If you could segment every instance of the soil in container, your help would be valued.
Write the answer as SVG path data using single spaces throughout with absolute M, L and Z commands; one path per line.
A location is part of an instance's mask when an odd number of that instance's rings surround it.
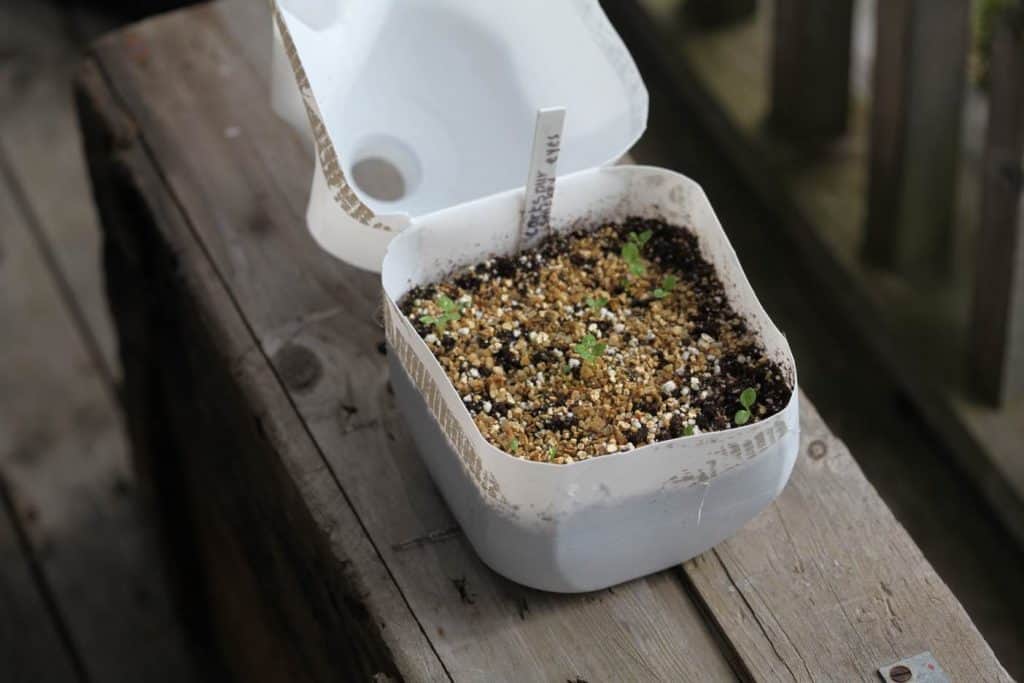
M 399 306 L 441 364 L 485 438 L 512 455 L 530 460 L 562 464 L 634 449 L 655 442 L 754 423 L 783 410 L 793 390 L 785 371 L 768 356 L 745 320 L 732 309 L 715 268 L 702 256 L 694 233 L 658 220 L 636 218 L 550 237 L 537 247 L 510 257 L 499 256 L 453 274 L 444 281 L 415 288 L 402 299 Z

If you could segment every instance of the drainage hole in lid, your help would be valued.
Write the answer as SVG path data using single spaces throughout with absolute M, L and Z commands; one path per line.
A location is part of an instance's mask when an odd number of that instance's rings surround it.
M 407 193 L 406 181 L 397 165 L 385 158 L 374 156 L 370 156 L 357 161 L 352 168 L 352 174 L 353 180 L 359 189 L 372 198 L 381 201 L 393 202 L 404 198 Z

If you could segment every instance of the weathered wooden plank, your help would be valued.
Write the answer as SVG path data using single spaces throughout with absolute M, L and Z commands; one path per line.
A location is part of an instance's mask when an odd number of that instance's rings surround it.
M 61 639 L 56 626 L 30 570 L 29 560 L 23 552 L 6 509 L 0 506 L 0 613 L 4 617 L 0 622 L 0 667 L 6 680 L 61 683 L 68 681 L 81 680 L 70 651 Z
M 986 400 L 998 405 L 1005 405 L 1024 395 L 1024 29 L 1015 24 L 1024 23 L 1024 19 L 1014 17 L 1014 24 L 1008 18 L 994 36 L 990 80 L 989 117 L 985 151 L 981 226 L 978 241 L 971 329 L 971 365 L 976 386 Z
M 952 241 L 969 36 L 969 0 L 892 0 L 878 3 L 870 153 L 868 205 L 863 254 L 871 263 L 911 275 L 931 275 L 948 272 L 952 251 Z
M 15 326 L 28 333 L 2 339 L 4 358 L 13 364 L 14 382 L 2 381 L 3 393 L 19 403 L 17 443 L 32 455 L 9 470 L 21 513 L 40 561 L 40 570 L 68 626 L 70 636 L 82 649 L 83 668 L 92 677 L 111 679 L 145 677 L 157 680 L 196 676 L 198 670 L 167 595 L 149 520 L 139 508 L 114 405 L 113 337 L 99 271 L 100 235 L 89 193 L 78 133 L 72 114 L 68 82 L 79 54 L 62 9 L 49 2 L 0 8 L 0 40 L 10 78 L 0 79 L 0 160 L 24 222 L 14 226 L 33 247 L 18 263 L 30 276 L 9 292 L 31 287 L 33 305 Z M 6 344 L 20 343 L 18 354 L 10 354 Z
M 457 678 L 478 677 L 482 671 L 524 679 L 599 675 L 712 678 L 730 675 L 707 634 L 693 627 L 686 597 L 666 574 L 592 596 L 549 596 L 512 586 L 483 569 L 452 525 L 390 405 L 377 346 L 383 336 L 371 321 L 376 302 L 375 280 L 336 263 L 319 253 L 300 227 L 308 171 L 301 148 L 264 109 L 251 105 L 265 89 L 244 81 L 222 33 L 216 6 L 143 25 L 103 41 L 97 51 L 105 72 L 136 123 L 175 199 L 184 210 L 197 243 L 189 247 L 188 236 L 164 236 L 179 255 L 178 268 L 196 268 L 206 254 L 222 284 L 258 343 L 259 355 L 246 346 L 244 337 L 215 345 L 227 358 L 268 356 L 292 404 L 323 453 L 336 479 L 447 671 Z M 855 467 L 842 470 L 859 480 L 837 482 L 860 492 L 860 507 L 844 505 L 849 518 L 827 517 L 832 534 L 845 538 L 865 557 L 865 577 L 888 571 L 876 562 L 888 549 L 883 539 L 848 531 L 880 520 L 900 529 Z M 770 634 L 746 633 L 731 616 L 732 604 L 703 600 L 742 658 L 740 670 L 771 678 L 793 658 L 758 661 L 777 644 Z M 991 672 L 999 666 L 949 592 L 937 579 L 932 591 L 920 593 L 898 585 L 898 598 L 918 610 L 918 600 L 941 602 L 949 626 Z M 792 577 L 772 566 L 756 576 L 745 569 L 746 557 L 718 554 L 724 570 L 703 577 L 756 588 L 758 579 L 789 585 Z M 840 609 L 818 615 L 825 644 L 799 642 L 790 645 L 798 658 L 830 646 L 843 653 L 849 648 L 837 639 L 851 632 Z M 853 631 L 868 643 L 848 667 L 855 668 L 886 648 L 901 649 L 902 641 L 889 644 L 887 630 Z M 858 586 L 821 582 L 811 594 L 834 590 L 833 606 L 858 600 Z M 191 293 L 203 318 L 222 316 L 225 306 L 200 289 Z M 244 396 L 260 405 L 285 400 L 266 395 L 272 384 Z M 785 529 L 767 513 L 762 535 L 778 539 Z M 270 433 L 279 431 L 280 410 L 259 413 Z M 905 533 L 894 538 L 909 545 L 914 568 L 927 567 Z M 773 608 L 785 609 L 792 590 L 769 595 Z M 297 467 L 284 445 L 274 447 L 286 467 Z M 802 543 L 820 544 L 826 530 L 812 529 Z M 249 368 L 239 368 L 239 381 L 251 382 Z M 237 126 L 244 135 L 224 137 L 228 126 Z M 220 71 L 234 73 L 234 79 L 213 80 Z M 366 603 L 373 614 L 379 609 L 371 593 Z M 825 557 L 802 549 L 809 561 Z M 360 562 L 353 562 L 353 572 L 365 571 Z
M 683 568 L 756 680 L 872 680 L 878 667 L 930 649 L 953 680 L 1011 680 L 964 610 L 875 492 L 843 443 L 834 437 L 807 401 L 801 416 L 801 454 L 788 486 L 778 500 L 739 533 Z
M 774 8 L 774 23 L 770 123 L 775 130 L 797 143 L 818 143 L 830 140 L 845 132 L 849 109 L 853 0 L 833 0 L 825 3 L 815 0 L 776 0 Z
M 179 680 L 197 675 L 184 638 L 163 587 L 150 525 L 137 505 L 111 386 L 107 383 L 67 309 L 40 247 L 44 229 L 24 184 L 30 179 L 19 177 L 0 150 L 0 208 L 5 235 L 0 267 L 4 293 L 0 301 L 0 416 L 0 472 L 16 502 L 17 523 L 24 527 L 43 579 L 75 645 L 85 672 L 96 680 Z M 61 197 L 75 204 L 61 210 L 64 217 L 89 208 L 83 168 L 80 176 Z M 59 228 L 70 249 L 80 248 L 73 233 L 83 225 L 74 222 Z M 97 264 L 91 264 L 91 291 L 101 293 Z M 75 278 L 84 287 L 88 275 L 84 259 Z M 0 122 L 0 133 L 6 141 L 9 131 L 6 118 Z M 62 134 L 51 142 L 78 145 Z M 57 113 L 44 108 L 38 116 Z
M 305 383 L 310 371 L 289 364 L 291 371 L 281 375 L 295 402 L 408 599 L 454 679 L 472 679 L 485 670 L 496 679 L 542 680 L 619 678 L 635 676 L 647 680 L 718 680 L 729 673 L 696 611 L 677 580 L 664 574 L 589 596 L 560 596 L 518 587 L 498 577 L 479 561 L 436 491 L 394 407 L 376 340 L 354 341 L 347 331 L 354 323 L 344 312 L 320 320 L 303 320 L 265 336 L 263 346 L 281 368 L 285 354 L 307 356 L 311 365 L 323 369 L 319 381 Z M 394 501 L 395 491 L 401 491 L 401 503 Z
M 159 157 L 162 169 L 209 254 L 285 382 L 345 492 L 449 672 L 456 678 L 477 678 L 483 673 L 525 680 L 600 677 L 602 671 L 646 671 L 661 679 L 721 679 L 732 674 L 679 582 L 667 575 L 595 597 L 548 596 L 513 587 L 484 568 L 462 539 L 434 544 L 415 540 L 454 526 L 394 413 L 387 391 L 383 356 L 377 350 L 384 334 L 373 321 L 379 294 L 376 278 L 337 264 L 315 247 L 301 225 L 309 167 L 301 148 L 269 111 L 251 106 L 265 91 L 253 73 L 241 80 L 236 55 L 224 47 L 220 16 L 208 9 L 206 14 L 174 17 L 185 24 L 192 51 L 181 50 L 178 41 L 185 40 L 182 24 L 145 24 L 128 35 L 134 55 L 145 54 L 144 66 L 123 57 L 125 34 L 106 41 L 97 48 L 103 64 Z M 322 393 L 303 395 L 304 382 L 283 369 L 281 352 L 306 360 Z M 236 78 L 213 90 L 204 80 L 229 61 Z M 230 124 L 252 136 L 247 145 L 222 134 Z M 181 87 L 148 93 L 149 87 L 178 81 Z M 193 100 L 199 93 L 215 94 L 197 111 Z M 199 55 L 214 62 L 212 69 L 188 63 Z M 188 131 L 196 146 L 184 148 L 176 141 Z M 194 75 L 184 80 L 176 71 L 182 67 Z M 273 141 L 273 148 L 260 149 L 258 141 Z M 521 646 L 508 648 L 510 637 Z
M 803 159 L 796 167 L 807 181 L 792 185 L 778 158 L 765 151 L 756 121 L 763 110 L 730 93 L 757 92 L 764 87 L 762 35 L 753 29 L 728 35 L 681 37 L 656 10 L 662 0 L 607 5 L 646 78 L 655 105 L 639 158 L 685 171 L 704 185 L 717 209 L 760 297 L 787 335 L 799 360 L 802 381 L 831 428 L 844 436 L 865 474 L 966 609 L 1009 673 L 1019 678 L 1024 669 L 1018 616 L 1024 613 L 1024 591 L 1018 590 L 1022 559 L 1011 552 L 1024 533 L 1024 465 L 1019 446 L 1024 442 L 1024 401 L 996 411 L 963 394 L 958 375 L 966 365 L 949 359 L 966 358 L 959 335 L 932 331 L 947 311 L 941 292 L 930 286 L 926 297 L 890 287 L 894 278 L 881 278 L 857 259 L 861 220 L 856 209 L 861 198 L 859 123 L 855 115 L 851 137 L 840 144 L 850 155 L 831 148 L 829 155 Z M 874 26 L 875 3 L 860 3 L 856 21 Z M 958 244 L 971 244 L 960 224 Z M 915 406 L 914 416 L 904 411 L 908 396 Z M 861 36 L 858 46 L 874 42 Z M 931 323 L 922 330 L 922 316 Z
M 247 62 L 257 75 L 262 75 L 262 80 L 269 90 L 269 75 L 271 67 L 271 44 L 274 39 L 272 31 L 272 21 L 269 3 L 244 0 L 223 0 L 217 9 L 216 15 L 222 23 L 222 28 L 232 39 L 232 48 Z
M 363 680 L 396 667 L 411 680 L 443 680 L 447 677 L 384 565 L 302 425 L 226 289 L 145 150 L 137 125 L 126 116 L 94 62 L 87 62 L 77 80 L 78 98 L 98 201 L 109 243 L 107 266 L 126 377 L 126 407 L 139 469 L 151 476 L 167 528 L 177 531 L 176 561 L 188 561 L 190 553 L 204 565 L 185 588 L 191 592 L 190 610 L 211 610 L 218 642 L 240 680 Z
M 0 149 L 24 191 L 37 220 L 35 236 L 80 335 L 109 383 L 116 379 L 114 338 L 101 280 L 97 273 L 101 250 L 99 225 L 91 204 L 80 139 L 73 114 L 68 84 L 82 52 L 70 32 L 65 10 L 50 2 L 0 4 L 0 55 L 4 55 L 7 78 L 0 77 Z
M 13 508 L 25 509 L 27 503 L 8 484 L 8 466 L 13 459 L 34 459 L 37 445 L 18 436 L 21 429 L 16 413 L 8 410 L 12 396 L 7 390 L 8 374 L 15 369 L 8 363 L 12 335 L 28 319 L 23 313 L 25 309 L 35 310 L 26 300 L 26 283 L 20 282 L 27 274 L 20 262 L 33 259 L 20 217 L 14 211 L 14 204 L 5 183 L 0 179 L 0 287 L 4 292 L 0 299 L 0 318 L 3 328 L 0 338 L 0 385 L 6 389 L 0 393 L 0 616 L 0 669 L 5 680 L 22 681 L 58 682 L 81 680 L 77 657 L 72 645 L 62 639 L 56 615 L 49 608 L 31 569 L 30 560 L 10 513 Z

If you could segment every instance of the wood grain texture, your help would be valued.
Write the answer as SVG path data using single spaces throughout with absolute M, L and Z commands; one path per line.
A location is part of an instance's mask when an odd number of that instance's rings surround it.
M 108 384 L 116 380 L 117 372 L 113 331 L 101 279 L 97 275 L 101 249 L 99 224 L 90 200 L 90 189 L 71 100 L 70 81 L 82 53 L 72 33 L 73 25 L 56 2 L 0 3 L 0 22 L 7 30 L 0 31 L 0 133 L 0 154 L 17 177 L 36 218 L 37 241 L 42 245 L 44 259 L 81 338 Z
M 50 612 L 29 569 L 29 562 L 21 548 L 14 528 L 5 509 L 0 508 L 0 613 L 4 617 L 0 622 L 0 665 L 6 680 L 45 683 L 63 683 L 82 679 L 76 669 L 70 652 L 61 639 Z
M 95 49 L 99 71 L 82 80 L 84 97 L 95 104 L 97 125 L 129 132 L 117 155 L 129 169 L 126 186 L 151 213 L 119 260 L 134 252 L 165 254 L 150 269 L 162 283 L 153 299 L 171 318 L 161 331 L 181 343 L 143 352 L 162 359 L 180 345 L 188 361 L 160 371 L 170 423 L 205 425 L 183 436 L 194 447 L 181 449 L 189 487 L 205 494 L 191 504 L 210 529 L 196 529 L 206 560 L 245 570 L 234 591 L 223 568 L 209 578 L 228 648 L 241 669 L 257 675 L 260 668 L 244 663 L 254 643 L 287 643 L 281 654 L 315 664 L 263 673 L 295 673 L 316 681 L 338 660 L 328 647 L 350 621 L 320 582 L 340 588 L 370 616 L 360 651 L 369 666 L 390 664 L 406 678 L 549 680 L 722 680 L 741 674 L 768 680 L 789 674 L 810 681 L 800 663 L 824 650 L 837 652 L 842 671 L 866 678 L 889 652 L 919 644 L 893 636 L 889 628 L 856 628 L 843 610 L 866 595 L 850 575 L 891 579 L 894 598 L 908 610 L 940 610 L 959 643 L 925 642 L 942 660 L 968 653 L 979 669 L 1001 677 L 999 665 L 965 615 L 839 445 L 809 411 L 805 444 L 826 441 L 828 473 L 803 487 L 796 478 L 778 503 L 715 555 L 675 571 L 582 597 L 545 594 L 512 585 L 483 567 L 458 530 L 417 457 L 389 396 L 380 344 L 384 335 L 374 320 L 379 297 L 376 278 L 333 261 L 315 247 L 302 225 L 310 168 L 300 144 L 269 111 L 263 79 L 239 53 L 223 5 L 211 5 L 148 22 L 104 39 Z M 249 642 L 229 627 L 243 613 L 239 593 L 290 625 L 283 633 L 268 616 Z M 910 567 L 928 581 L 900 585 L 885 563 L 890 541 L 907 550 Z M 822 599 L 813 632 L 799 633 L 785 610 Z M 790 505 L 821 513 L 826 527 L 808 525 L 789 538 Z M 684 584 L 691 584 L 718 629 L 719 643 L 700 618 Z M 828 581 L 819 566 L 826 560 L 848 561 L 846 581 Z M 746 548 L 764 548 L 765 541 L 778 541 L 779 565 Z M 802 561 L 807 568 L 809 586 L 794 583 L 791 569 Z M 817 487 L 836 496 L 841 515 L 821 512 L 832 502 Z M 762 626 L 777 611 L 789 630 Z M 105 221 L 113 232 L 127 237 L 126 222 Z M 228 530 L 248 525 L 258 531 L 233 538 Z M 948 631 L 907 631 L 924 640 Z M 238 413 L 257 417 L 255 432 Z M 820 550 L 826 539 L 846 550 Z M 863 640 L 852 655 L 848 635 Z M 856 492 L 856 504 L 842 498 L 846 489 Z M 289 629 L 309 635 L 297 643 Z M 872 523 L 890 535 L 874 536 Z M 246 459 L 229 457 L 241 447 Z
M 238 680 L 365 680 L 379 673 L 393 674 L 392 661 L 410 680 L 443 680 L 447 678 L 362 528 L 302 424 L 226 288 L 138 136 L 139 129 L 114 98 L 96 64 L 87 61 L 77 80 L 78 97 L 101 214 L 108 237 L 107 274 L 112 287 L 122 360 L 126 369 L 126 407 L 139 469 L 149 475 L 166 525 L 178 527 L 178 561 L 198 560 L 200 574 L 186 576 L 190 609 L 210 610 L 213 629 Z
M 11 190 L 9 169 L 0 162 L 0 201 L 5 211 L 0 320 L 4 321 L 0 342 L 0 473 L 14 501 L 16 520 L 25 534 L 85 671 L 98 680 L 180 680 L 196 674 L 161 582 L 156 547 L 137 500 L 118 414 L 112 395 L 78 334 L 40 255 L 26 217 L 26 200 Z
M 0 673 L 5 680 L 20 681 L 59 682 L 81 680 L 76 650 L 60 636 L 65 625 L 46 603 L 38 577 L 33 575 L 31 558 L 24 532 L 19 533 L 17 525 L 22 521 L 11 515 L 12 510 L 26 511 L 31 504 L 22 491 L 11 483 L 11 469 L 18 461 L 35 460 L 40 443 L 32 441 L 15 412 L 9 411 L 9 403 L 16 398 L 5 391 L 0 396 Z M 23 220 L 14 211 L 15 205 L 4 182 L 0 179 L 0 290 L 0 315 L 3 331 L 0 335 L 0 386 L 10 387 L 8 374 L 17 371 L 12 354 L 18 334 L 7 325 L 26 319 L 21 309 L 33 308 L 32 288 L 47 284 L 34 257 Z M 38 439 L 49 435 L 48 431 L 38 432 L 41 426 L 37 420 L 32 426 Z
M 116 402 L 114 340 L 100 275 L 101 233 L 91 201 L 79 135 L 71 103 L 70 78 L 79 58 L 66 15 L 54 2 L 0 5 L 0 54 L 0 180 L 3 209 L 16 217 L 4 216 L 0 258 L 4 292 L 0 306 L 0 476 L 8 482 L 16 512 L 15 523 L 23 529 L 45 585 L 85 675 L 94 680 L 177 680 L 197 678 L 198 670 L 167 594 L 152 523 L 136 494 Z
M 438 543 L 416 541 L 455 525 L 416 455 L 387 393 L 385 358 L 377 351 L 384 332 L 373 322 L 379 298 L 377 279 L 336 263 L 313 244 L 301 223 L 310 169 L 299 144 L 269 110 L 248 104 L 267 99 L 262 80 L 246 69 L 222 31 L 224 19 L 215 6 L 145 24 L 98 44 L 97 56 L 152 150 L 177 200 L 185 207 L 190 223 L 267 356 L 326 457 L 333 473 L 420 623 L 430 640 L 417 650 L 392 646 L 390 652 L 438 652 L 445 668 L 455 679 L 474 679 L 489 671 L 496 677 L 524 680 L 599 679 L 607 671 L 646 671 L 659 680 L 731 678 L 732 673 L 679 581 L 665 575 L 596 596 L 573 598 L 530 592 L 512 585 L 486 570 L 459 535 Z M 308 359 L 317 382 L 309 386 L 282 368 L 282 348 Z M 182 63 L 201 59 L 229 65 L 236 78 L 223 80 L 217 69 Z M 383 587 L 365 591 L 369 613 L 380 615 Z M 280 410 L 267 411 L 263 429 L 275 433 Z M 243 136 L 228 139 L 223 132 L 230 125 L 240 126 Z M 174 21 L 186 22 L 191 50 L 180 49 L 186 34 Z M 403 634 L 390 616 L 386 635 Z M 206 100 L 200 110 L 193 101 L 201 92 Z M 371 569 L 353 562 L 361 576 Z M 420 677 L 399 665 L 399 670 L 415 679 Z M 191 76 L 183 80 L 177 71 L 184 68 Z M 675 607 L 659 615 L 660 604 Z M 181 145 L 183 134 L 196 144 Z M 160 83 L 160 93 L 144 92 Z
M 865 478 L 844 444 L 833 436 L 808 401 L 801 405 L 801 454 L 788 485 L 779 499 L 736 535 L 683 567 L 709 610 L 756 680 L 872 680 L 878 667 L 930 649 L 954 681 L 1011 681 L 963 609 Z
M 985 151 L 981 229 L 978 242 L 971 330 L 971 365 L 976 387 L 986 400 L 1000 406 L 1008 404 L 1024 396 L 1024 30 L 1007 22 L 998 28 L 993 41 L 990 82 L 990 105 Z
M 644 680 L 719 680 L 730 675 L 698 613 L 678 581 L 664 574 L 586 596 L 561 596 L 522 588 L 497 576 L 479 561 L 431 482 L 389 394 L 383 356 L 376 351 L 380 333 L 361 343 L 351 338 L 352 319 L 337 312 L 323 319 L 302 321 L 298 329 L 288 327 L 262 342 L 276 363 L 300 349 L 324 372 L 321 380 L 307 385 L 297 379 L 307 375 L 281 374 L 287 387 L 291 383 L 292 397 L 372 537 L 450 673 L 457 680 L 473 680 L 486 671 L 497 680 L 553 680 L 635 676 Z

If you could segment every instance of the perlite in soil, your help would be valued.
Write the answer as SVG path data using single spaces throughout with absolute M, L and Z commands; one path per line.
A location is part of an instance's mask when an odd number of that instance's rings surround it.
M 508 257 L 496 257 L 458 272 L 443 281 L 414 289 L 401 301 L 401 309 L 440 362 L 483 435 L 491 444 L 519 458 L 562 464 L 634 449 L 656 442 L 754 423 L 777 413 L 787 405 L 792 389 L 781 367 L 769 357 L 745 320 L 732 309 L 716 271 L 701 254 L 695 235 L 659 220 L 630 219 L 548 238 L 536 248 Z

